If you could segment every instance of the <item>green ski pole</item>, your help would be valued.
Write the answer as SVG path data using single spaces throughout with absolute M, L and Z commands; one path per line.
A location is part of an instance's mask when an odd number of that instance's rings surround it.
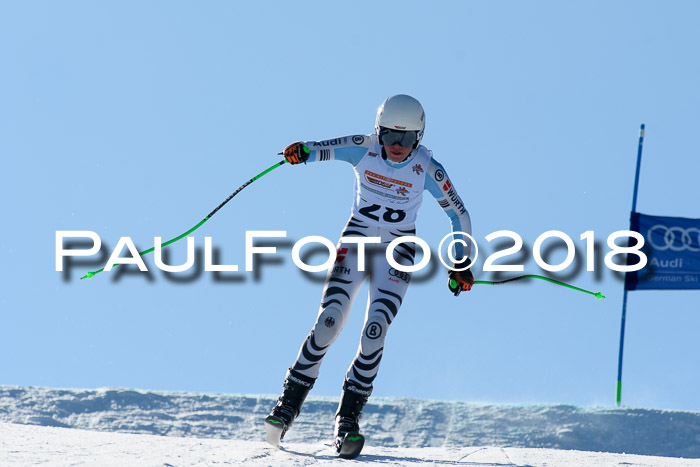
M 242 185 L 230 195 L 218 206 L 196 225 L 182 234 L 174 238 L 162 243 L 162 247 L 169 245 L 189 235 L 200 227 L 234 197 L 246 187 L 273 170 L 286 163 L 286 160 L 283 159 L 249 180 Z M 105 269 L 103 268 L 96 271 L 86 273 L 81 279 L 91 278 Z M 153 251 L 154 251 L 154 247 L 139 253 L 140 257 Z M 118 264 L 113 265 L 118 267 Z
M 536 278 L 578 291 L 592 295 L 599 299 L 606 298 L 601 292 L 594 292 L 587 290 L 553 279 L 544 276 L 536 275 L 523 275 L 517 277 L 508 279 L 501 281 L 474 281 L 474 285 L 480 284 L 485 285 L 501 285 L 507 283 L 529 278 Z M 449 285 L 452 290 L 456 290 L 458 286 L 457 280 L 451 279 Z

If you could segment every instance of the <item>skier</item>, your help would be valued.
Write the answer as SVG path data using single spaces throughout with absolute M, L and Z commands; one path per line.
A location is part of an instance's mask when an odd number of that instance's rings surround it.
M 363 331 L 358 351 L 345 377 L 341 398 L 335 418 L 335 446 L 341 457 L 354 458 L 359 454 L 365 439 L 359 433 L 359 417 L 371 393 L 381 359 L 388 327 L 396 316 L 407 289 L 411 274 L 392 267 L 382 252 L 368 256 L 366 271 L 358 263 L 358 256 L 362 251 L 356 237 L 380 237 L 383 248 L 397 237 L 415 235 L 415 221 L 424 190 L 428 190 L 450 218 L 453 232 L 471 233 L 470 217 L 445 170 L 432 156 L 432 152 L 420 144 L 425 128 L 425 114 L 420 103 L 409 95 L 395 95 L 386 99 L 378 109 L 374 134 L 341 137 L 323 141 L 295 142 L 285 147 L 284 158 L 291 164 L 335 160 L 352 163 L 355 172 L 354 201 L 350 218 L 340 237 L 357 240 L 338 243 L 336 263 L 328 272 L 316 321 L 302 345 L 296 360 L 287 373 L 282 394 L 266 420 L 267 441 L 276 446 L 300 412 L 303 403 L 318 376 L 322 359 L 343 328 L 355 297 L 366 277 L 370 280 L 369 296 Z M 455 295 L 472 287 L 474 278 L 468 269 L 470 244 L 456 243 L 454 258 L 458 260 L 449 274 L 448 286 Z M 411 243 L 400 243 L 393 253 L 394 260 L 403 266 L 413 266 L 415 251 Z

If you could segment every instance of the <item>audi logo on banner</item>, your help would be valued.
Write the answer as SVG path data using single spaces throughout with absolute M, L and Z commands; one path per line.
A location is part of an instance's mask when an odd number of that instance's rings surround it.
M 694 252 L 700 251 L 700 229 L 693 227 L 684 229 L 676 226 L 670 227 L 658 224 L 649 229 L 647 235 L 649 242 L 655 250 L 661 251 L 670 250 L 679 252 L 686 250 Z M 662 243 L 658 244 L 658 238 L 662 239 Z M 655 237 L 657 241 L 653 241 Z

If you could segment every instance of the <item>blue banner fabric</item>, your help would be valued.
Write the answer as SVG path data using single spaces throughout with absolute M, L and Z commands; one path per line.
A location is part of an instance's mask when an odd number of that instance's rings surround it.
M 630 220 L 631 230 L 638 232 L 644 237 L 645 244 L 642 250 L 646 255 L 648 259 L 647 265 L 639 271 L 626 273 L 625 286 L 626 290 L 681 289 L 700 289 L 700 219 L 692 219 L 688 218 L 655 216 L 632 212 Z M 638 262 L 638 258 L 634 255 L 628 255 L 628 264 L 634 264 Z

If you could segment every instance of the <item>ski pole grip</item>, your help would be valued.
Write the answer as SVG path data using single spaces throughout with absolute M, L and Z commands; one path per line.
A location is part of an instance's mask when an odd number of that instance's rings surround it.
M 458 296 L 461 292 L 461 288 L 458 283 L 455 279 L 450 279 L 448 283 L 448 288 L 452 291 L 455 296 Z

